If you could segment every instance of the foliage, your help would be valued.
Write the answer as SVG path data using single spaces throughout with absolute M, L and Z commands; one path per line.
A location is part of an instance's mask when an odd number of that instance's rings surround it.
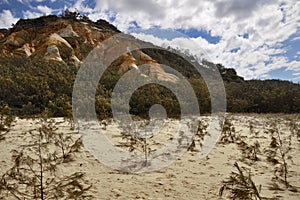
M 0 105 L 0 141 L 4 139 L 5 133 L 6 135 L 8 131 L 9 132 L 10 129 L 13 124 L 14 120 L 14 118 L 11 113 L 11 109 L 6 105 Z
M 297 139 L 300 144 L 300 125 L 299 121 L 298 123 L 294 120 L 290 120 L 289 125 L 290 131 L 292 136 L 297 138 Z
M 255 131 L 254 125 L 255 125 L 253 121 L 250 121 L 249 124 L 249 129 L 250 135 L 255 135 L 257 138 L 259 131 Z
M 229 195 L 230 199 L 237 200 L 252 200 L 262 199 L 260 195 L 260 191 L 255 184 L 252 179 L 250 171 L 247 172 L 247 175 L 245 175 L 245 169 L 240 168 L 240 167 L 237 162 L 236 164 L 235 162 L 234 166 L 237 170 L 237 172 L 232 172 L 230 176 L 230 177 L 223 181 L 223 184 L 219 191 L 219 196 L 223 196 L 225 190 L 229 191 Z
M 82 146 L 82 142 L 80 138 L 74 141 L 71 135 L 67 136 L 66 137 L 63 133 L 59 133 L 55 139 L 55 145 L 61 149 L 62 157 L 65 163 L 71 160 L 71 155 L 74 153 L 78 152 L 79 148 Z
M 239 83 L 235 82 L 231 82 L 225 83 L 227 97 L 228 103 L 228 110 L 231 112 L 244 112 L 267 113 L 300 113 L 300 107 L 298 102 L 300 101 L 300 84 L 296 84 L 287 81 L 273 80 L 259 81 L 261 80 L 252 80 L 250 81 L 241 82 Z
M 58 176 L 56 172 L 60 165 L 73 155 L 81 147 L 81 143 L 77 142 L 71 143 L 69 138 L 56 133 L 57 129 L 54 125 L 53 120 L 42 119 L 40 128 L 29 132 L 28 133 L 32 139 L 30 143 L 22 146 L 18 150 L 14 150 L 12 158 L 13 162 L 13 166 L 3 174 L 0 183 L 0 198 L 7 198 L 11 196 L 17 199 L 79 199 L 89 198 L 86 192 L 91 186 L 84 179 L 84 173 L 74 173 L 70 175 L 66 175 Z M 59 154 L 60 148 L 62 152 Z
M 208 135 L 209 134 L 207 130 L 208 124 L 203 120 L 199 120 L 198 124 L 198 128 L 194 138 L 189 148 L 187 149 L 190 151 L 195 151 L 197 147 L 196 148 L 196 144 L 199 144 L 199 147 L 202 148 L 202 143 L 204 139 L 204 137 Z
M 248 143 L 242 142 L 240 143 L 239 146 L 242 152 L 243 159 L 248 159 L 252 161 L 259 161 L 260 159 L 258 158 L 258 154 L 261 153 L 260 149 L 260 145 L 258 141 L 257 140 L 254 144 L 250 145 L 246 144 Z
M 118 147 L 122 147 L 128 149 L 129 152 L 140 152 L 144 154 L 144 161 L 143 166 L 147 166 L 150 165 L 148 158 L 152 151 L 151 146 L 150 148 L 151 143 L 151 139 L 154 135 L 146 135 L 150 133 L 148 133 L 144 132 L 144 134 L 137 131 L 137 127 L 131 126 L 133 125 L 128 125 L 125 129 L 125 130 L 121 132 L 122 138 L 125 141 L 119 142 L 119 143 Z M 147 120 L 146 122 L 140 126 L 144 126 L 148 124 Z M 151 131 L 150 134 L 152 134 Z
M 221 134 L 220 143 L 225 144 L 232 143 L 236 143 L 238 144 L 242 142 L 242 140 L 244 137 L 237 133 L 234 126 L 232 122 L 229 118 L 230 117 L 226 117 L 224 122 L 223 129 Z
M 0 59 L 0 90 L 2 91 L 0 95 L 0 101 L 7 103 L 9 107 L 11 107 L 14 113 L 20 115 L 33 115 L 42 113 L 47 108 L 51 111 L 53 116 L 69 116 L 71 109 L 71 98 L 73 83 L 77 69 L 74 67 L 58 62 L 48 62 L 44 60 L 25 60 L 21 57 L 4 57 Z
M 168 89 L 164 87 L 154 84 L 148 84 L 136 90 L 133 94 L 129 103 L 131 108 L 130 110 L 130 114 L 137 115 L 139 115 L 144 118 L 148 118 L 148 112 L 152 105 L 157 104 L 159 104 L 163 106 L 166 110 L 168 117 L 176 117 L 180 116 L 180 106 L 178 101 L 175 95 Z
M 273 163 L 271 164 L 275 165 L 274 174 L 273 180 L 282 183 L 286 186 L 286 188 L 290 187 L 290 185 L 288 181 L 288 172 L 289 174 L 288 165 L 288 159 L 292 159 L 288 155 L 291 149 L 292 149 L 291 144 L 292 146 L 292 135 L 290 135 L 286 138 L 281 138 L 283 137 L 279 130 L 277 126 L 277 122 L 273 122 L 271 125 L 270 129 L 267 131 L 269 132 L 271 137 L 271 141 L 267 150 L 266 149 L 267 155 L 267 161 Z
M 80 14 L 77 10 L 73 12 L 68 9 L 67 9 L 63 12 L 62 16 L 63 18 L 70 19 L 78 19 L 80 16 Z

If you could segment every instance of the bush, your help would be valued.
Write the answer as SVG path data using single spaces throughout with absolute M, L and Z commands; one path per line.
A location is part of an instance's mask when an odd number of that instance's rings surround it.
M 11 113 L 11 109 L 6 105 L 2 105 L 1 107 L 0 105 L 0 141 L 4 139 L 5 133 L 6 135 L 9 131 L 13 123 L 15 118 L 13 117 Z
M 277 126 L 278 121 L 276 121 L 271 124 L 270 130 L 269 128 L 268 132 L 270 133 L 271 137 L 271 141 L 267 150 L 266 149 L 267 155 L 267 161 L 273 163 L 271 164 L 275 165 L 273 181 L 276 181 L 284 184 L 286 188 L 290 187 L 290 185 L 288 181 L 288 172 L 289 174 L 288 165 L 288 159 L 292 159 L 288 155 L 291 149 L 292 149 L 291 144 L 292 146 L 292 134 L 287 137 L 283 139 L 281 134 Z
M 12 158 L 13 162 L 13 166 L 1 176 L 0 183 L 0 198 L 6 198 L 13 197 L 17 199 L 79 199 L 91 198 L 85 193 L 92 187 L 84 178 L 84 173 L 79 173 L 79 172 L 68 175 L 59 176 L 55 173 L 60 164 L 67 161 L 71 161 L 69 158 L 82 146 L 78 139 L 74 143 L 69 137 L 65 137 L 60 134 L 57 134 L 57 129 L 53 120 L 42 119 L 40 122 L 41 126 L 36 130 L 29 132 L 33 140 L 29 144 L 21 146 L 18 150 L 14 150 Z
M 225 190 L 229 191 L 229 195 L 230 199 L 247 200 L 257 200 L 257 199 L 261 200 L 260 191 L 255 184 L 252 179 L 250 171 L 249 170 L 247 175 L 243 174 L 246 172 L 237 164 L 239 163 L 235 163 L 234 166 L 237 170 L 237 172 L 232 172 L 230 176 L 227 180 L 223 181 L 223 184 L 219 191 L 219 196 L 223 196 Z

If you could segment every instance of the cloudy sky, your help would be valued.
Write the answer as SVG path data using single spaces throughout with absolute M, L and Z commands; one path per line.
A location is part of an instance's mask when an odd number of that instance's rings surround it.
M 300 0 L 175 0 L 59 0 L 0 0 L 0 28 L 9 27 L 20 18 L 33 18 L 47 14 L 59 14 L 65 9 L 76 10 L 87 15 L 93 20 L 101 18 L 110 22 L 126 33 L 131 33 L 135 36 L 162 46 L 178 47 L 182 49 L 189 49 L 190 53 L 200 56 L 204 53 L 211 61 L 222 64 L 226 67 L 231 67 L 236 69 L 239 75 L 243 76 L 247 79 L 283 79 L 295 82 L 300 82 Z

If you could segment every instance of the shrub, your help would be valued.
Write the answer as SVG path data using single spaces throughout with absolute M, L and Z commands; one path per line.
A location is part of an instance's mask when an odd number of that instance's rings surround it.
M 122 147 L 128 149 L 129 152 L 140 152 L 145 155 L 144 156 L 144 160 L 142 164 L 141 162 L 141 166 L 149 166 L 150 164 L 148 158 L 152 151 L 151 147 L 150 146 L 150 141 L 153 136 L 153 135 L 148 136 L 145 131 L 144 134 L 143 134 L 137 131 L 137 127 L 131 125 L 131 124 L 124 128 L 125 130 L 121 132 L 122 138 L 122 140 L 126 140 L 123 142 L 119 142 L 119 143 L 118 147 Z M 149 121 L 145 121 L 146 123 L 141 125 L 143 126 L 147 125 Z M 134 168 L 138 166 L 132 166 Z
M 259 161 L 258 154 L 261 153 L 260 149 L 260 145 L 258 141 L 257 141 L 251 145 L 246 144 L 248 143 L 243 142 L 239 144 L 239 146 L 242 152 L 242 155 L 244 159 L 248 159 L 252 161 Z
M 225 190 L 229 191 L 229 195 L 230 199 L 253 200 L 262 199 L 260 195 L 260 191 L 255 184 L 252 179 L 250 171 L 249 170 L 247 175 L 244 174 L 245 170 L 239 167 L 238 163 L 235 163 L 234 166 L 237 170 L 237 172 L 232 172 L 230 176 L 227 180 L 223 181 L 223 184 L 219 191 L 219 196 L 223 196 Z
M 69 138 L 56 133 L 57 129 L 53 124 L 53 120 L 42 119 L 40 123 L 42 124 L 41 127 L 35 130 L 28 132 L 33 140 L 28 144 L 21 146 L 18 150 L 14 150 L 12 158 L 13 162 L 13 166 L 3 174 L 0 180 L 0 198 L 7 198 L 11 196 L 17 199 L 79 199 L 91 198 L 85 192 L 91 188 L 91 187 L 85 179 L 84 181 L 84 173 L 78 172 L 68 175 L 58 176 L 56 172 L 60 164 L 61 164 L 75 152 L 80 146 L 80 142 L 71 143 Z M 53 145 L 53 141 L 57 141 L 57 146 Z M 60 149 L 62 149 L 62 153 L 58 153 Z
M 288 162 L 287 164 L 288 159 L 292 159 L 288 155 L 290 151 L 292 148 L 291 149 L 292 134 L 287 137 L 283 139 L 283 135 L 281 135 L 277 126 L 278 121 L 277 123 L 276 121 L 271 124 L 271 128 L 267 131 L 271 134 L 271 141 L 267 150 L 267 161 L 272 163 L 275 167 L 273 180 L 277 180 L 281 183 L 284 183 L 287 189 L 290 185 L 288 182 Z
M 202 143 L 204 139 L 205 136 L 208 135 L 207 129 L 208 125 L 208 124 L 203 121 L 205 120 L 199 120 L 198 125 L 197 131 L 193 140 L 191 144 L 188 149 L 190 151 L 195 151 L 197 147 L 196 148 L 196 143 L 199 144 L 200 150 L 202 147 Z M 190 128 L 192 128 L 191 126 Z
M 9 131 L 13 123 L 15 118 L 12 116 L 10 108 L 6 105 L 2 105 L 1 107 L 0 105 L 0 141 L 4 139 L 5 133 L 6 135 Z
M 226 116 L 225 120 L 221 136 L 220 141 L 220 143 L 224 144 L 235 143 L 239 144 L 242 140 L 244 137 L 237 133 L 233 124 L 229 118 L 227 117 Z

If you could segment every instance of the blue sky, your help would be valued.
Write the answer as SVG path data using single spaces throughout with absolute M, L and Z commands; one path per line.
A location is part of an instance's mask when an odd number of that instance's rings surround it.
M 226 67 L 231 67 L 236 69 L 239 75 L 243 76 L 247 79 L 282 79 L 300 83 L 300 2 L 296 0 L 217 0 L 213 1 L 205 0 L 196 1 L 192 0 L 150 0 L 146 1 L 134 0 L 60 0 L 0 0 L 0 28 L 8 28 L 20 18 L 32 18 L 49 14 L 59 14 L 66 8 L 84 13 L 94 20 L 101 18 L 107 20 L 117 26 L 121 31 L 132 34 L 137 37 L 154 43 L 161 46 L 171 46 L 175 48 L 188 49 L 190 53 L 203 57 L 217 63 L 221 63 Z

